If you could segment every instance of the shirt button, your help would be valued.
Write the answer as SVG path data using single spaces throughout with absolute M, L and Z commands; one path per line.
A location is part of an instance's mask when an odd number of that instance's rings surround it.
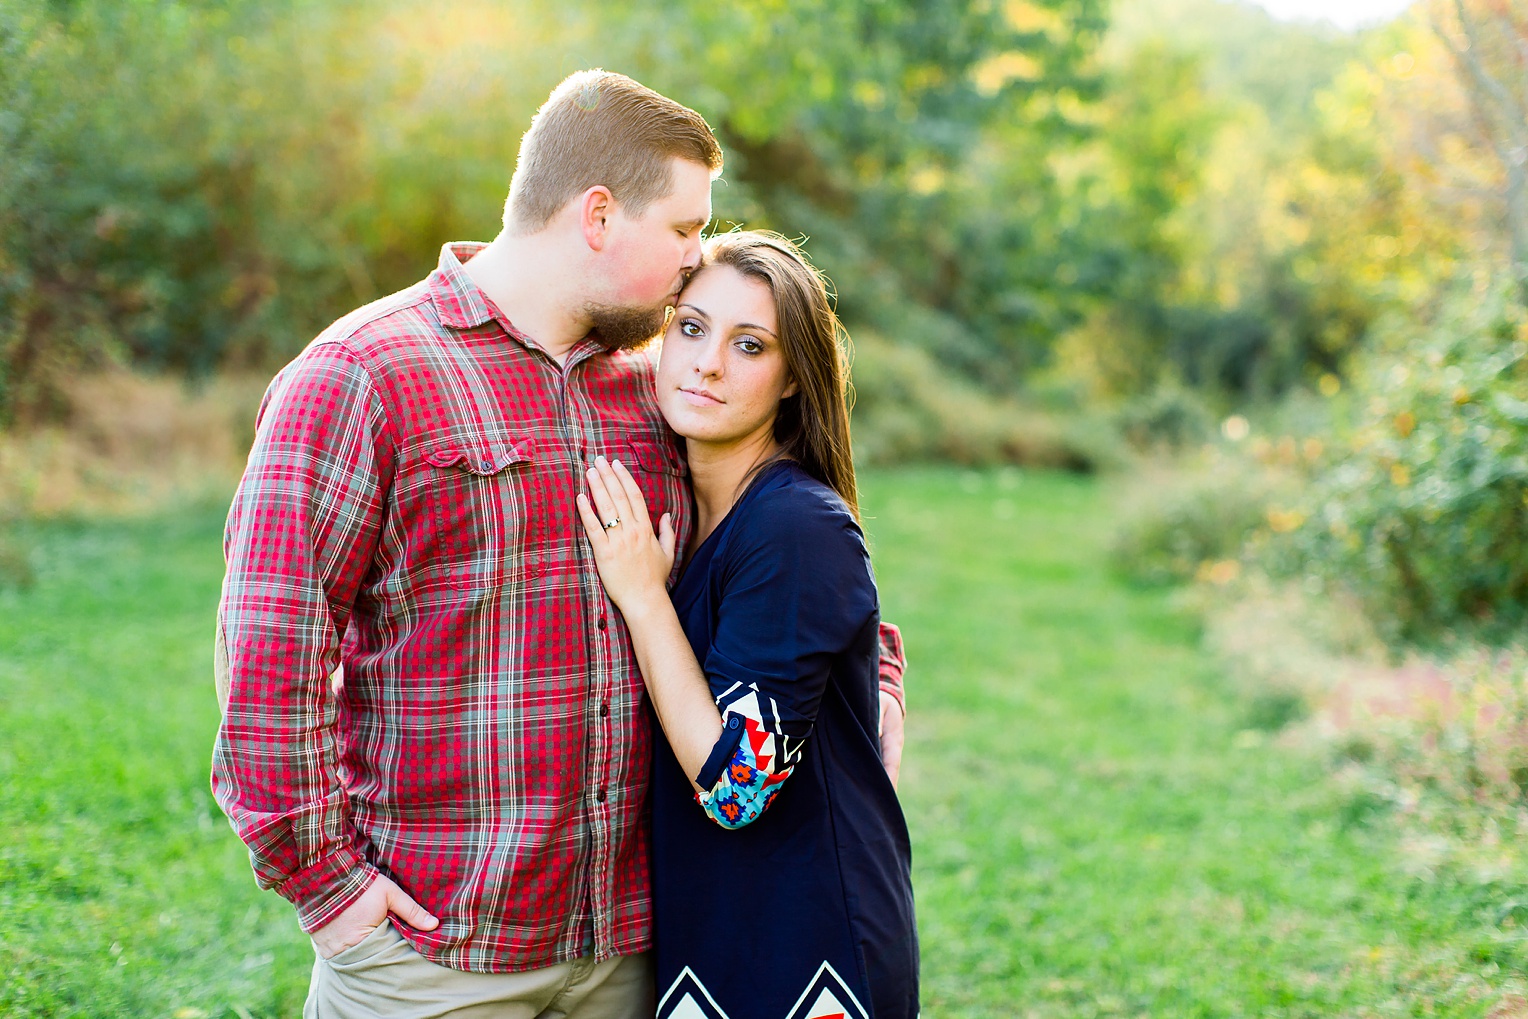
M 486 472 L 491 472 L 493 468 L 493 461 L 485 459 L 482 463 L 482 469 Z
M 605 615 L 601 615 L 597 622 L 597 628 L 603 631 L 607 629 L 607 619 Z
M 596 797 L 597 801 L 602 802 L 606 801 L 606 790 L 602 788 L 597 791 Z
M 608 703 L 602 703 L 600 710 L 601 717 L 608 717 L 610 713 L 610 709 Z

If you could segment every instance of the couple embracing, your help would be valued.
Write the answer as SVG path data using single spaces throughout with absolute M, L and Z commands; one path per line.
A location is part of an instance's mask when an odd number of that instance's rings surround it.
M 254 447 L 228 519 L 216 665 L 224 713 L 213 756 L 213 792 L 250 850 L 258 882 L 291 900 L 317 949 L 306 1016 L 814 1019 L 910 1019 L 917 1014 L 917 956 L 906 827 L 893 788 L 901 747 L 901 648 L 896 629 L 881 623 L 850 458 L 841 331 L 822 277 L 791 242 L 773 233 L 737 232 L 702 240 L 722 151 L 700 115 L 618 74 L 576 73 L 555 89 L 524 137 L 499 236 L 489 244 L 448 244 L 428 279 L 339 319 L 273 380 L 261 408 Z

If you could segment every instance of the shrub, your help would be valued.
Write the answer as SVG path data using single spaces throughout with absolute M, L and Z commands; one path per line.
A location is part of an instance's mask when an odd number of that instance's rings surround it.
M 1519 636 L 1528 617 L 1528 329 L 1528 314 L 1499 287 L 1483 288 L 1449 304 L 1422 340 L 1395 345 L 1358 377 L 1354 423 L 1339 436 L 1332 460 L 1311 491 L 1310 523 L 1297 531 L 1296 547 L 1307 563 L 1333 581 L 1349 586 L 1360 596 L 1382 631 L 1394 643 L 1435 644 L 1467 633 L 1495 643 Z
M 1217 453 L 1190 468 L 1175 473 L 1146 471 L 1124 496 L 1124 520 L 1114 537 L 1111 550 L 1113 564 L 1122 574 L 1141 584 L 1177 584 L 1203 574 L 1207 579 L 1230 579 L 1239 569 L 1237 561 L 1247 541 L 1264 521 L 1271 485 L 1253 465 Z M 1216 564 L 1231 564 L 1221 566 L 1222 573 L 1215 574 Z
M 1200 397 L 1179 385 L 1163 384 L 1148 394 L 1129 400 L 1116 412 L 1115 423 L 1126 440 L 1136 450 L 1147 451 L 1155 449 L 1178 450 L 1204 442 L 1213 434 L 1212 415 Z
M 1079 414 L 1046 411 L 995 397 L 979 387 L 944 370 L 936 359 L 917 347 L 891 344 L 870 330 L 855 331 L 853 435 L 857 457 L 864 463 L 883 464 L 939 460 L 974 466 L 1004 463 L 1090 472 L 1118 463 L 1120 457 L 1106 425 Z

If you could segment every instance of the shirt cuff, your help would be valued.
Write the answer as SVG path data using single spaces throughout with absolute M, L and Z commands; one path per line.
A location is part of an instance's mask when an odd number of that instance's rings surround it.
M 881 622 L 879 629 L 879 689 L 893 697 L 906 714 L 906 706 L 903 679 L 906 667 L 906 659 L 899 628 L 892 623 Z
M 361 897 L 379 875 L 379 871 L 359 857 L 354 851 L 347 848 L 323 859 L 290 877 L 276 888 L 277 892 L 295 905 L 302 931 L 310 933 L 326 925 Z

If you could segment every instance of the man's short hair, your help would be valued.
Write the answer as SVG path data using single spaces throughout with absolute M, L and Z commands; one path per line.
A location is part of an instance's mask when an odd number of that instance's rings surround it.
M 638 217 L 653 202 L 672 193 L 672 161 L 676 156 L 707 166 L 715 175 L 722 167 L 722 152 L 713 133 L 700 114 L 621 74 L 595 69 L 574 73 L 557 86 L 535 116 L 523 139 L 504 214 L 504 226 L 515 233 L 533 233 L 543 228 L 568 201 L 594 186 L 605 185 L 627 213 Z

